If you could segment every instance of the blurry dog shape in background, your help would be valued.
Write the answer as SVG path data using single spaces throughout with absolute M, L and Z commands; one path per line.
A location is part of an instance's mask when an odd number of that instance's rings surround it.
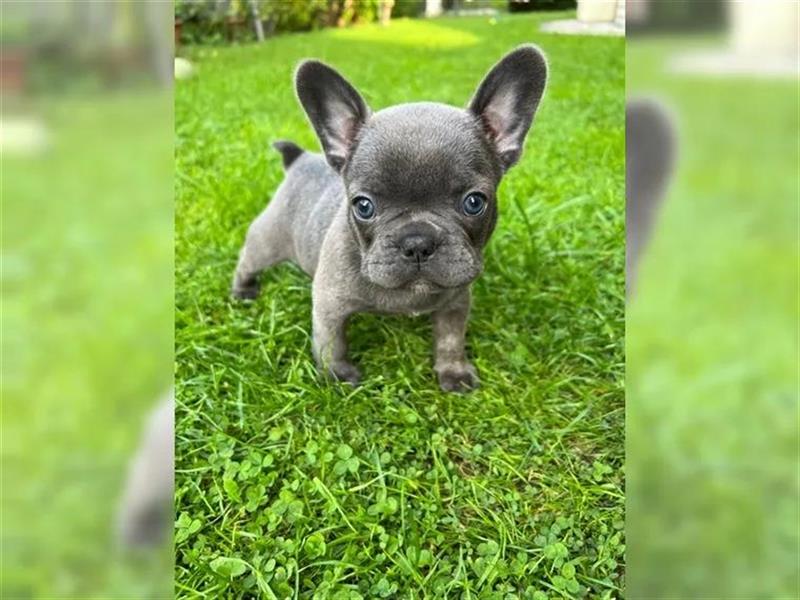
M 172 527 L 173 519 L 174 469 L 175 462 L 174 451 L 174 392 L 172 389 L 159 403 L 148 419 L 137 451 L 131 463 L 118 517 L 118 533 L 121 543 L 129 547 L 154 545 L 164 540 Z
M 628 101 L 626 108 L 626 294 L 629 298 L 635 290 L 640 260 L 649 243 L 657 216 L 671 178 L 675 161 L 676 141 L 673 121 L 666 109 L 656 101 L 648 98 L 635 98 Z

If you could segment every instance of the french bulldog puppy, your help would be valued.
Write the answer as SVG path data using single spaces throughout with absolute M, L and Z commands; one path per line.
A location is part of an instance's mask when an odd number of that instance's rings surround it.
M 273 144 L 283 157 L 286 176 L 268 206 L 250 226 L 233 279 L 232 295 L 247 300 L 258 294 L 258 273 L 284 260 L 292 260 L 313 278 L 312 297 L 313 352 L 321 373 L 357 385 L 361 374 L 347 356 L 346 325 L 351 314 L 362 312 L 430 314 L 433 322 L 435 367 L 441 389 L 462 392 L 478 386 L 478 374 L 465 355 L 465 335 L 470 306 L 470 286 L 483 269 L 482 251 L 494 229 L 498 214 L 497 187 L 505 172 L 520 159 L 524 141 L 545 88 L 548 64 L 537 47 L 525 44 L 506 55 L 485 76 L 466 109 L 428 102 L 397 105 L 373 113 L 353 86 L 331 67 L 312 59 L 301 63 L 295 74 L 296 93 L 321 143 L 325 158 L 284 140 Z

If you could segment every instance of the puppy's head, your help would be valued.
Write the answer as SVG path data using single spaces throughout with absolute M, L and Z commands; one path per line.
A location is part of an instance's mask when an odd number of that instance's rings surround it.
M 466 109 L 431 103 L 404 104 L 372 113 L 358 92 L 335 70 L 315 60 L 302 63 L 296 73 L 297 94 L 321 142 L 327 161 L 343 178 L 349 206 L 349 225 L 360 246 L 362 274 L 375 284 L 385 288 L 446 288 L 463 286 L 476 278 L 482 269 L 481 252 L 492 232 L 497 218 L 496 189 L 504 172 L 519 160 L 523 144 L 545 87 L 547 68 L 543 54 L 534 46 L 522 46 L 507 55 L 488 72 Z

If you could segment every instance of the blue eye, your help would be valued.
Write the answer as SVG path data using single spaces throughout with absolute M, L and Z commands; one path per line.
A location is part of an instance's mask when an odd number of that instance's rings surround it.
M 362 220 L 369 220 L 373 218 L 375 214 L 375 207 L 373 202 L 369 199 L 363 196 L 358 196 L 353 201 L 353 207 L 356 217 Z
M 469 194 L 464 198 L 462 206 L 464 213 L 469 216 L 479 216 L 484 210 L 487 202 L 486 198 L 482 193 L 474 192 Z

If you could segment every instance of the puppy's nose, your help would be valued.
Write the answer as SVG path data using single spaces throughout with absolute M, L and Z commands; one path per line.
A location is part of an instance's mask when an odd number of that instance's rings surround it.
M 432 236 L 418 233 L 414 233 L 405 236 L 400 240 L 399 245 L 400 250 L 404 259 L 419 263 L 427 261 L 434 253 L 436 249 L 436 244 L 435 240 Z

